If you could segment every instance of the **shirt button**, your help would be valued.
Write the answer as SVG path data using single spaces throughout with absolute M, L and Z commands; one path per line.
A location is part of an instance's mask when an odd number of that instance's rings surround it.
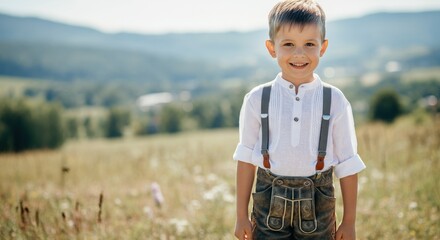
M 294 119 L 295 122 L 298 122 L 299 120 L 298 116 L 297 118 L 296 116 Z
M 288 88 L 293 89 L 294 86 L 292 84 L 288 86 L 290 87 Z
M 295 98 L 296 101 L 300 101 L 300 98 L 298 97 Z

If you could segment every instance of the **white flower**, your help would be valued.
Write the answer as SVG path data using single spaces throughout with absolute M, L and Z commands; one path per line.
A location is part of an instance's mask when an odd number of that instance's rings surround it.
M 129 192 L 130 196 L 135 197 L 137 197 L 139 195 L 139 191 L 136 189 L 131 189 Z
M 68 219 L 67 224 L 70 228 L 73 228 L 75 224 L 74 225 L 74 221 L 70 220 L 69 221 Z
M 149 219 L 153 219 L 154 217 L 154 215 L 153 211 L 149 206 L 145 206 L 143 209 L 143 211 L 147 216 Z
M 216 199 L 220 199 L 226 202 L 233 202 L 234 200 L 234 196 L 232 196 L 229 192 L 229 188 L 227 184 L 223 183 L 220 184 L 215 186 L 208 191 L 207 191 L 203 194 L 203 198 L 206 200 L 210 200 L 211 201 Z
M 174 218 L 169 220 L 169 223 L 175 226 L 178 234 L 179 234 L 183 233 L 188 226 L 189 224 L 187 220 L 183 219 L 180 219 Z
M 67 210 L 71 207 L 70 206 L 69 202 L 65 201 L 60 204 L 60 208 L 63 210 Z
M 413 201 L 414 202 L 410 202 L 409 207 L 409 209 L 413 210 L 417 208 L 418 207 L 418 203 Z
M 118 206 L 119 206 L 123 203 L 122 202 L 119 198 L 115 198 L 117 199 L 114 199 L 114 204 Z

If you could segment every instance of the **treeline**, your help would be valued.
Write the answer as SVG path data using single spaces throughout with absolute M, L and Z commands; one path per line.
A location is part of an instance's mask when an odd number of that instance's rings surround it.
M 372 98 L 373 95 L 384 89 L 391 89 L 396 92 L 396 94 L 400 95 L 403 106 L 403 111 L 409 112 L 418 107 L 420 103 L 420 101 L 429 96 L 433 96 L 440 97 L 440 78 L 438 75 L 434 76 L 429 76 L 432 75 L 437 74 L 438 70 L 434 73 L 427 73 L 426 76 L 420 76 L 409 79 L 405 76 L 410 74 L 406 72 L 402 72 L 381 74 L 377 82 L 372 85 L 365 86 L 360 78 L 354 79 L 348 86 L 343 88 L 344 93 L 351 102 L 354 102 L 358 100 L 367 101 Z M 421 75 L 423 69 L 422 69 L 417 72 Z M 426 69 L 426 73 L 430 71 L 429 69 Z
M 190 92 L 191 98 L 196 100 L 205 99 L 202 101 L 217 101 L 217 99 L 228 98 L 233 95 L 240 94 L 244 94 L 246 88 L 245 84 L 234 79 L 234 84 L 238 86 L 230 87 L 227 89 L 223 88 L 224 81 L 211 81 L 211 80 L 196 82 L 191 81 L 172 84 L 166 81 L 153 81 L 153 79 L 147 79 L 144 81 L 134 82 L 112 81 L 114 82 L 94 81 L 84 81 L 60 82 L 36 79 L 16 78 L 0 77 L 0 85 L 3 81 L 12 82 L 20 88 L 11 86 L 0 89 L 0 97 L 35 99 L 48 102 L 57 102 L 67 109 L 74 109 L 84 107 L 102 107 L 107 108 L 123 106 L 132 106 L 138 97 L 148 94 L 163 92 L 168 92 L 174 95 L 178 95 L 182 92 Z M 255 85 L 260 82 L 254 79 L 248 79 L 250 85 Z M 231 91 L 231 93 L 226 92 Z
M 2 101 L 0 105 L 0 152 L 21 151 L 29 149 L 46 148 L 56 148 L 62 145 L 65 139 L 63 133 L 62 108 L 57 104 L 40 103 L 34 104 L 21 100 L 16 101 Z
M 237 127 L 240 108 L 245 90 L 223 95 L 220 99 L 206 96 L 191 102 L 178 101 L 154 107 L 144 112 L 132 105 L 120 105 L 107 108 L 100 106 L 92 108 L 87 107 L 72 109 L 65 108 L 57 101 L 46 101 L 34 98 L 8 98 L 0 99 L 0 152 L 18 152 L 31 149 L 39 149 L 44 148 L 51 149 L 59 147 L 68 139 L 93 138 L 115 138 L 127 136 L 139 136 L 163 133 L 173 133 L 190 130 L 231 127 Z
M 0 90 L 0 126 L 0 152 L 17 152 L 30 149 L 51 148 L 58 148 L 68 139 L 95 138 L 114 138 L 128 136 L 140 136 L 163 133 L 173 133 L 193 130 L 232 127 L 238 127 L 239 113 L 244 95 L 249 89 L 245 87 L 221 87 L 221 85 L 202 85 L 192 89 L 193 99 L 184 101 L 175 101 L 141 110 L 135 103 L 136 98 L 143 90 L 136 85 L 126 84 L 105 85 L 80 83 L 71 85 L 58 83 L 54 84 L 47 83 L 36 85 L 31 83 L 20 86 L 19 91 L 4 88 Z M 373 86 L 367 87 L 354 84 L 350 87 L 343 90 L 350 102 L 360 101 L 367 103 L 368 107 L 363 113 L 367 119 L 391 122 L 401 114 L 409 113 L 419 108 L 424 108 L 436 112 L 440 111 L 438 103 L 434 106 L 429 106 L 422 101 L 433 103 L 440 95 L 440 81 L 436 79 L 403 83 L 399 76 L 390 75 Z M 76 104 L 68 104 L 71 100 Z

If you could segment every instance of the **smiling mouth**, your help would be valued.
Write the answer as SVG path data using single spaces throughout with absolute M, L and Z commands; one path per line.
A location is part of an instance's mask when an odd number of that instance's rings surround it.
M 306 66 L 309 64 L 307 63 L 290 63 L 290 65 L 297 68 L 301 68 Z

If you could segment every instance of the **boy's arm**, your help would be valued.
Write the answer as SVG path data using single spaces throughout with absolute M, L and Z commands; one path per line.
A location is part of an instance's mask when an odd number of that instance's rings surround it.
M 356 212 L 357 200 L 358 182 L 358 178 L 357 173 L 340 179 L 340 183 L 342 195 L 343 203 L 343 218 L 341 223 L 337 231 L 336 236 L 336 240 L 341 240 L 339 239 L 348 240 L 355 240 L 356 238 L 355 226 Z
M 235 231 L 235 236 L 239 239 L 252 239 L 252 226 L 250 221 L 248 212 L 249 202 L 255 175 L 255 171 L 256 167 L 254 165 L 240 161 L 237 161 L 237 168 L 236 185 L 237 189 L 236 192 L 236 209 L 237 219 Z

